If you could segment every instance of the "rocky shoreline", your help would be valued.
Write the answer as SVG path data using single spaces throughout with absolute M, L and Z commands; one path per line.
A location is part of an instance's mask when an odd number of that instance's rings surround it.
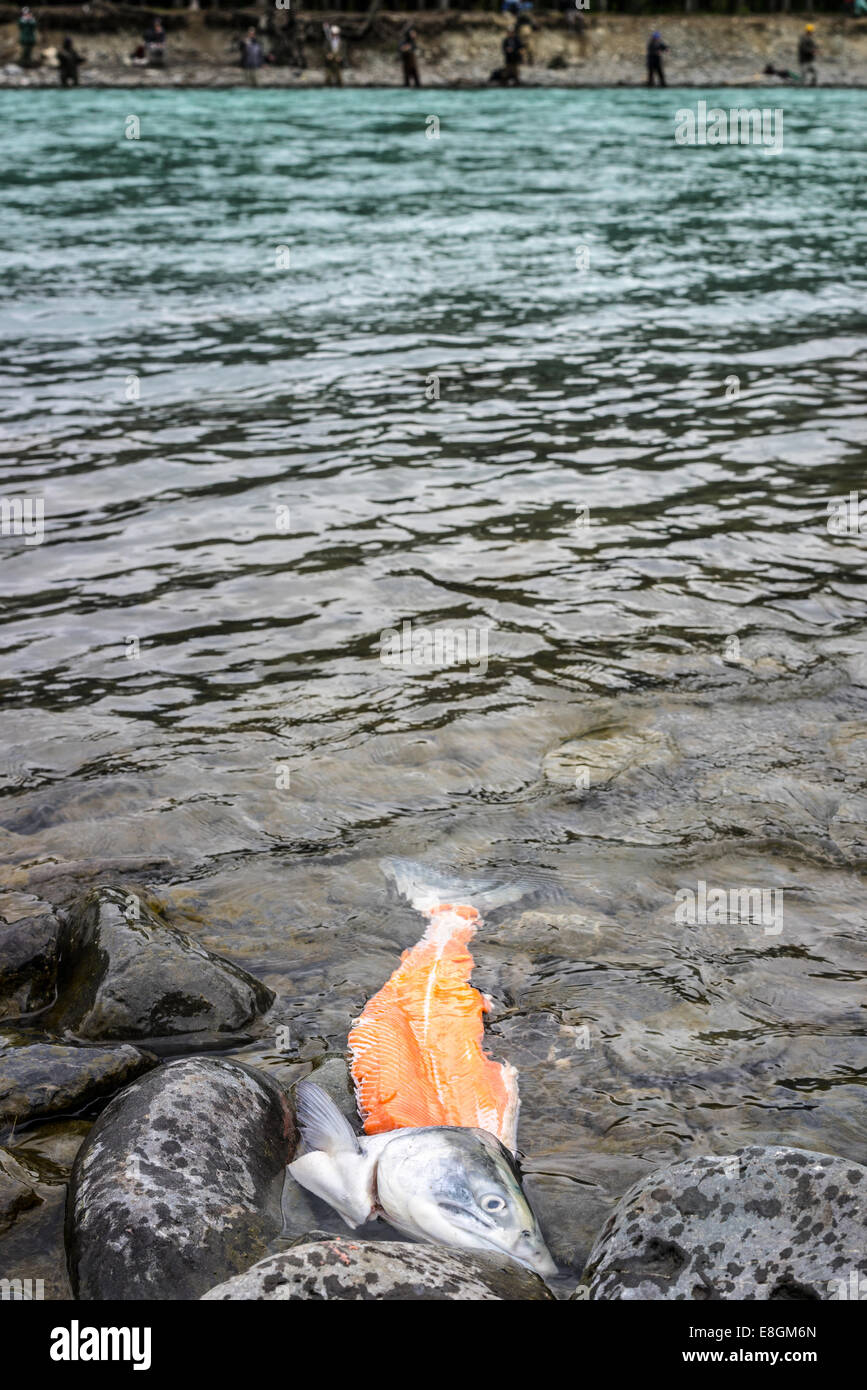
M 578 1257 L 588 1219 L 577 1203 L 558 1210 L 558 1241 L 574 1247 L 573 1267 L 584 1272 L 551 1286 L 508 1259 L 404 1242 L 377 1222 L 348 1237 L 337 1216 L 285 1174 L 297 1144 L 292 1087 L 310 1071 L 357 1126 L 346 1058 L 283 1055 L 274 993 L 239 966 L 208 951 L 168 921 L 158 904 L 139 888 L 102 886 L 80 895 L 69 907 L 0 923 L 0 1277 L 11 1280 L 43 1279 L 48 1299 L 357 1300 L 361 1299 L 529 1300 L 846 1299 L 851 1280 L 867 1273 L 861 1238 L 867 1211 L 867 1168 L 847 1158 L 786 1146 L 750 1145 L 730 1155 L 705 1154 L 665 1165 L 640 1178 L 615 1204 L 585 1259 Z
M 168 42 L 165 68 L 134 66 L 130 56 L 151 11 L 119 11 L 110 28 L 96 6 L 85 24 L 78 10 L 45 11 L 36 51 L 47 55 L 41 65 L 24 72 L 18 64 L 15 11 L 0 8 L 0 86 L 11 88 L 58 87 L 59 79 L 52 55 L 68 32 L 88 61 L 79 71 L 82 88 L 225 88 L 247 85 L 237 62 L 237 43 L 245 23 L 257 21 L 258 12 L 167 12 Z M 345 87 L 396 87 L 402 82 L 396 51 L 398 34 L 411 19 L 419 35 L 419 62 L 423 88 L 486 88 L 492 72 L 501 65 L 501 44 L 509 23 L 499 15 L 445 12 L 380 12 L 366 29 L 358 15 L 329 15 L 344 26 L 348 41 L 344 80 Z M 671 87 L 767 86 L 776 90 L 793 84 L 762 75 L 766 64 L 795 71 L 797 42 L 804 25 L 803 16 L 778 14 L 762 16 L 677 15 L 659 21 L 671 50 L 665 61 Z M 522 68 L 522 83 L 529 87 L 639 87 L 645 82 L 644 49 L 653 20 L 645 17 L 587 13 L 582 34 L 558 13 L 539 13 L 533 43 L 533 63 Z M 817 21 L 819 86 L 867 87 L 867 21 L 835 16 Z M 320 15 L 299 16 L 305 35 L 306 67 L 266 65 L 257 75 L 260 88 L 306 88 L 324 86 Z

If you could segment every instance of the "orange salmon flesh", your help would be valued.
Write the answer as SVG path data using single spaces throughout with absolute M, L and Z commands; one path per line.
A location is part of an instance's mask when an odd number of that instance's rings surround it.
M 517 1075 L 513 1067 L 493 1061 L 483 1049 L 483 1016 L 490 1005 L 469 982 L 474 963 L 467 946 L 481 920 L 472 906 L 441 904 L 429 910 L 430 924 L 419 944 L 402 954 L 401 963 L 384 986 L 371 998 L 349 1034 L 353 1078 L 365 1132 L 371 1135 L 406 1127 L 445 1126 L 479 1127 L 492 1133 L 514 1150 L 518 1106 Z

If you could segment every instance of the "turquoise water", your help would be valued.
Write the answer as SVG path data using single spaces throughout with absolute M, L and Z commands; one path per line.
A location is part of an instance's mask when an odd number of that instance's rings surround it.
M 238 957 L 277 987 L 298 1058 L 342 1047 L 350 1020 L 420 930 L 415 916 L 387 898 L 378 859 L 396 852 L 460 871 L 531 881 L 533 917 L 494 922 L 478 948 L 479 981 L 495 998 L 491 1048 L 522 1071 L 522 1148 L 545 1222 L 577 1202 L 587 1233 L 630 1180 L 667 1156 L 785 1140 L 865 1159 L 861 1107 L 865 737 L 864 536 L 829 533 L 827 505 L 864 485 L 865 268 L 863 98 L 859 92 L 164 92 L 2 92 L 5 141 L 1 400 L 4 495 L 44 499 L 44 543 L 0 538 L 3 587 L 2 839 L 6 911 L 24 912 L 33 893 L 59 900 L 106 872 L 151 883 L 211 946 Z M 782 938 L 685 929 L 672 920 L 676 890 L 696 882 L 785 887 L 790 905 Z M 784 148 L 676 146 L 674 113 L 702 98 L 723 108 L 766 100 L 784 111 Z M 392 668 L 379 661 L 381 632 L 406 622 L 486 633 L 487 667 Z M 566 740 L 614 732 L 639 739 L 636 765 L 608 783 L 550 775 L 550 753 Z M 665 741 L 666 761 L 645 767 L 641 740 L 649 731 Z M 582 1233 L 555 1252 L 578 1267 Z

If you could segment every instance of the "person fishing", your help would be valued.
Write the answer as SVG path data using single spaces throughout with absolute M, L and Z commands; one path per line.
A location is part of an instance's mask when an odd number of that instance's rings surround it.
M 60 83 L 62 87 L 78 85 L 78 67 L 87 60 L 75 50 L 71 36 L 66 36 L 57 55 L 59 69 Z
M 240 54 L 241 66 L 249 86 L 256 86 L 258 82 L 258 70 L 262 67 L 264 60 L 264 53 L 262 45 L 258 38 L 255 26 L 250 26 L 245 37 L 240 43 Z
M 653 87 L 655 79 L 658 79 L 658 85 L 662 87 L 667 86 L 662 59 L 662 54 L 669 51 L 669 47 L 663 40 L 659 31 L 653 31 L 648 42 L 646 55 L 647 67 L 647 85 Z
M 806 85 L 817 85 L 817 70 L 815 64 L 817 52 L 817 47 L 814 35 L 815 31 L 813 24 L 807 23 L 798 43 L 798 59 L 800 67 L 802 82 Z
M 32 64 L 32 57 L 37 35 L 37 22 L 30 9 L 26 6 L 22 8 L 18 23 L 20 54 L 21 67 L 29 68 Z
M 516 22 L 516 30 L 521 43 L 521 61 L 531 66 L 534 62 L 533 38 L 536 28 L 532 15 L 532 4 L 522 0 Z
M 324 54 L 327 86 L 343 87 L 342 70 L 344 59 L 344 47 L 339 26 L 324 24 L 323 28 L 325 36 L 325 49 Z
M 523 56 L 523 44 L 516 25 L 506 36 L 503 41 L 502 48 L 504 59 L 504 70 L 503 81 L 505 85 L 520 85 L 520 76 L 519 69 Z
M 404 84 L 405 88 L 411 85 L 419 87 L 420 83 L 416 54 L 417 40 L 416 32 L 413 26 L 409 25 L 404 31 L 399 44 L 399 55 L 402 60 Z
M 164 65 L 166 38 L 166 33 L 160 18 L 155 18 L 150 28 L 145 32 L 144 41 L 148 66 L 156 66 L 160 67 Z

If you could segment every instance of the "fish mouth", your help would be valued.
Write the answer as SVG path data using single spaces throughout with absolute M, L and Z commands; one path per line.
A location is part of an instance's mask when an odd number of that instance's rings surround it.
M 544 1279 L 555 1276 L 558 1272 L 557 1266 L 544 1244 L 540 1243 L 526 1253 L 513 1252 L 513 1258 L 537 1274 Z
M 550 1278 L 558 1274 L 558 1267 L 541 1239 L 533 1241 L 523 1237 L 514 1247 L 507 1247 L 488 1240 L 483 1241 L 485 1246 L 499 1254 L 504 1254 L 543 1278 Z

